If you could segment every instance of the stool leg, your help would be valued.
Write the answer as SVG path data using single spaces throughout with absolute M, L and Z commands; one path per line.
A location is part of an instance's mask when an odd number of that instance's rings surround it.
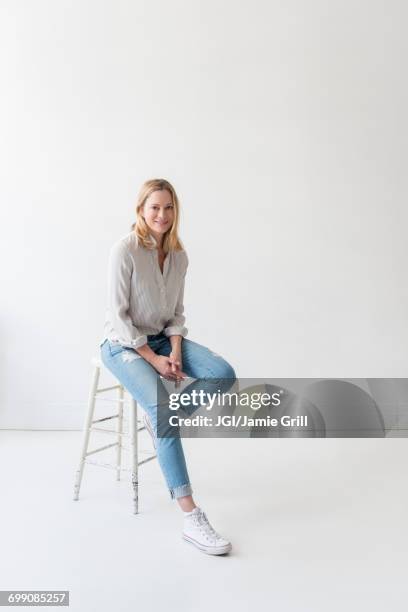
M 122 444 L 123 422 L 123 409 L 124 389 L 121 384 L 118 391 L 119 398 L 118 405 L 118 428 L 117 457 L 117 461 L 116 480 L 120 482 L 121 468 Z
M 98 385 L 100 373 L 100 369 L 97 365 L 94 369 L 91 386 L 89 393 L 87 414 L 86 414 L 83 431 L 83 436 L 81 456 L 76 476 L 74 488 L 74 496 L 73 498 L 76 502 L 79 498 L 79 494 L 82 478 L 85 462 L 86 455 L 88 448 L 91 427 L 94 413 L 96 393 Z
M 129 420 L 130 430 L 131 454 L 131 478 L 133 498 L 133 510 L 134 514 L 138 514 L 138 434 L 137 411 L 137 403 L 131 396 L 130 403 L 130 416 Z

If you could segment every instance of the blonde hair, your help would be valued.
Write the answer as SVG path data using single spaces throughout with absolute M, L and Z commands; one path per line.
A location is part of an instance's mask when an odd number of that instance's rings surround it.
M 165 179 L 152 179 L 145 182 L 141 187 L 138 195 L 136 207 L 136 222 L 132 224 L 132 229 L 136 234 L 138 242 L 148 249 L 153 249 L 157 247 L 152 237 L 149 228 L 142 215 L 141 211 L 148 197 L 154 192 L 160 190 L 167 190 L 171 194 L 172 202 L 174 209 L 174 217 L 172 225 L 165 233 L 163 239 L 163 251 L 167 253 L 172 250 L 177 251 L 185 249 L 178 235 L 178 228 L 180 212 L 180 204 L 174 187 Z

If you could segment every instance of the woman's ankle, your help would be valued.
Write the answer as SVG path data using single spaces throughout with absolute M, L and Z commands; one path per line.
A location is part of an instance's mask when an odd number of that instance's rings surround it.
M 184 496 L 177 498 L 180 507 L 183 512 L 191 512 L 196 506 L 196 505 L 191 495 L 187 495 L 189 496 Z

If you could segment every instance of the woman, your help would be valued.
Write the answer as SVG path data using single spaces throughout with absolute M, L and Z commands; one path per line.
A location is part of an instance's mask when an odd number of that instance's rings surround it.
M 208 554 L 223 554 L 231 551 L 231 543 L 214 530 L 201 508 L 194 503 L 180 436 L 157 436 L 158 386 L 162 385 L 161 376 L 178 384 L 187 376 L 199 380 L 185 388 L 182 393 L 200 388 L 210 392 L 227 391 L 236 379 L 234 369 L 223 358 L 205 347 L 186 338 L 187 333 L 183 303 L 185 278 L 188 265 L 188 257 L 178 236 L 179 203 L 175 190 L 167 180 L 153 179 L 144 183 L 139 194 L 136 210 L 136 221 L 131 232 L 112 247 L 109 260 L 108 307 L 101 351 L 102 361 L 143 408 L 145 424 L 153 438 L 159 462 L 172 499 L 176 499 L 184 515 L 183 538 Z M 197 407 L 193 406 L 187 412 L 192 413 Z

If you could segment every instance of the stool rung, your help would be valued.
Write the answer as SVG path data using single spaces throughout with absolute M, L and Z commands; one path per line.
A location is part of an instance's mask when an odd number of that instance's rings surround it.
M 94 398 L 98 401 L 112 402 L 116 402 L 125 403 L 123 404 L 129 403 L 130 406 L 130 404 L 129 400 L 125 399 L 115 398 L 111 397 L 113 398 Z
M 157 456 L 156 454 L 143 460 L 139 462 L 138 461 L 138 465 L 141 465 L 156 458 Z
M 94 419 L 96 420 L 91 421 L 91 424 L 98 423 L 107 420 L 120 417 L 119 416 L 119 414 L 115 414 L 107 417 L 103 417 L 99 419 Z M 129 423 L 129 419 L 127 417 L 123 416 L 122 417 L 122 421 L 125 425 L 125 423 Z M 142 423 L 142 419 L 138 417 L 137 422 L 138 424 Z
M 130 471 L 130 468 L 125 468 L 121 467 L 119 468 L 115 465 L 107 463 L 88 460 L 90 461 L 85 461 L 86 464 L 89 464 L 110 469 L 114 469 L 118 471 Z
M 121 385 L 115 385 L 113 386 L 102 388 L 97 389 L 95 392 L 97 394 L 113 390 L 120 389 L 121 387 Z
M 102 428 L 95 427 L 91 427 L 90 426 L 89 431 L 94 431 L 112 434 L 115 434 L 121 436 L 129 436 L 129 432 L 119 432 L 115 430 L 113 430 Z M 138 427 L 137 431 L 141 431 L 146 428 L 144 426 L 139 428 Z
M 116 442 L 114 443 L 100 447 L 94 450 L 86 452 L 85 455 L 85 456 L 89 456 L 90 455 L 101 451 L 118 445 L 118 443 Z
M 126 432 L 119 432 L 115 430 L 113 430 L 102 428 L 95 427 L 91 427 L 90 426 L 89 431 L 93 431 L 111 434 L 114 434 L 120 436 L 126 436 L 129 434 Z
M 102 462 L 98 462 L 90 460 L 89 461 L 85 461 L 85 463 L 102 467 L 109 469 L 113 469 L 117 471 L 131 472 L 133 468 L 126 468 L 122 467 L 118 468 L 116 465 Z M 156 456 L 152 457 L 150 457 L 137 463 L 140 465 L 149 461 L 155 458 Z
M 117 446 L 120 444 L 117 442 L 111 444 L 100 447 L 91 451 L 87 452 L 85 456 L 87 456 L 115 446 Z M 129 451 L 134 450 L 122 444 L 121 443 L 120 448 L 123 450 Z M 143 454 L 151 452 L 152 451 L 147 451 L 139 448 L 137 453 L 141 453 Z
M 150 451 L 142 449 L 139 448 L 138 451 L 139 454 L 150 454 L 153 452 L 151 451 Z M 131 451 L 132 449 L 126 446 L 121 446 L 121 449 L 125 451 Z
M 105 417 L 98 419 L 92 421 L 91 423 L 97 423 L 101 422 L 115 418 L 118 418 L 119 416 L 119 414 L 114 414 L 116 415 L 110 415 L 112 416 Z

